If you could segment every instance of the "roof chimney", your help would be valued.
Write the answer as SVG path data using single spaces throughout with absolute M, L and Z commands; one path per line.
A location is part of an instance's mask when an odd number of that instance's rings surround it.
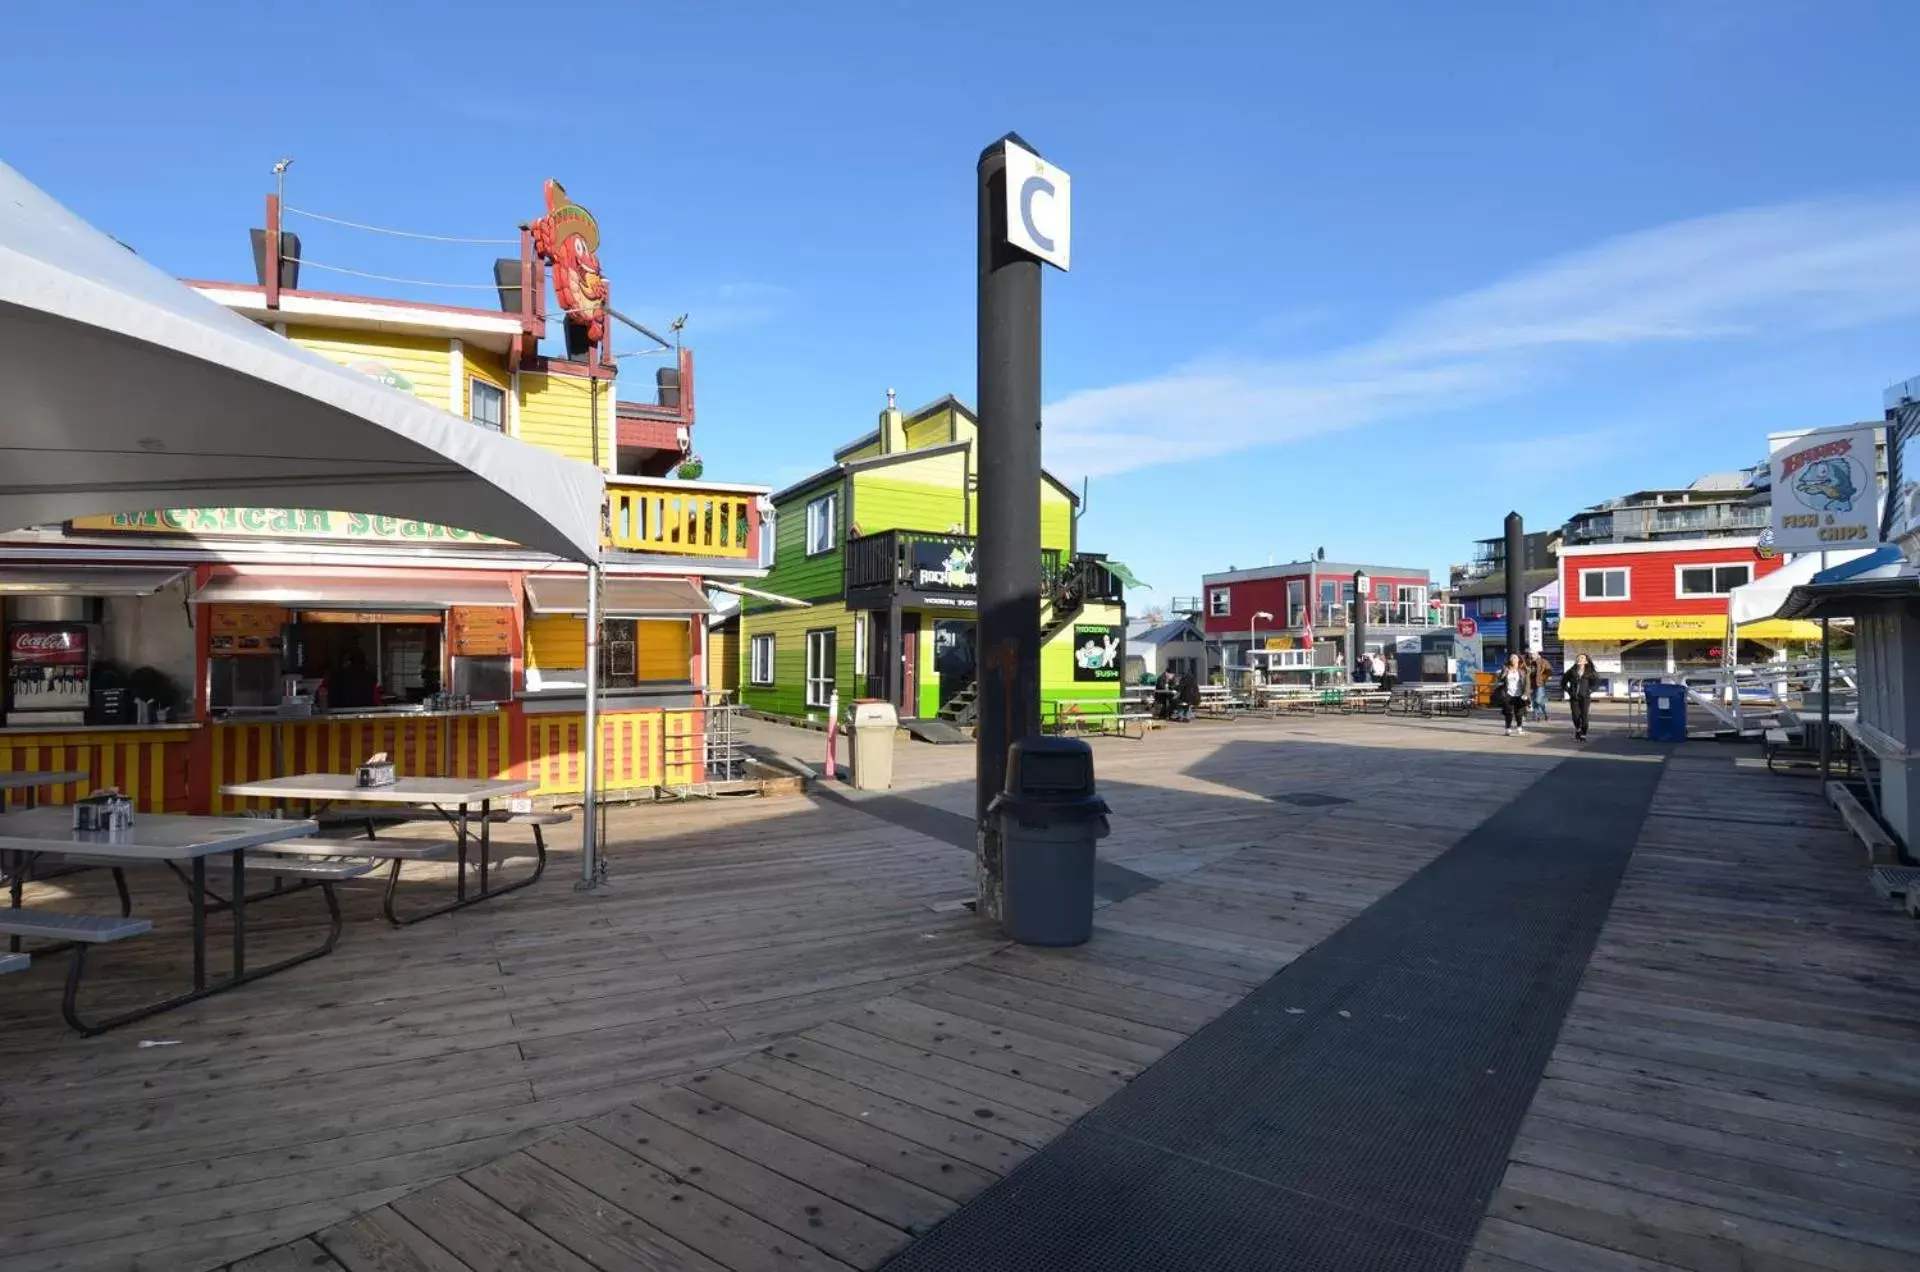
M 882 454 L 895 454 L 904 452 L 908 449 L 902 415 L 897 408 L 895 390 L 888 388 L 887 393 L 887 406 L 880 415 L 878 429 L 880 450 Z

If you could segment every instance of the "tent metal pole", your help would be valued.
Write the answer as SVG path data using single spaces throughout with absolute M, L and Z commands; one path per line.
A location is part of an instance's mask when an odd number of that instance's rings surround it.
M 1824 616 L 1820 619 L 1821 629 L 1820 678 L 1821 684 L 1820 744 L 1819 751 L 1822 782 L 1831 777 L 1831 690 L 1830 619 Z
M 601 564 L 597 560 L 588 566 L 585 727 L 583 743 L 584 775 L 581 878 L 576 888 L 581 891 L 594 889 L 600 880 L 597 808 L 598 798 L 598 691 L 601 591 Z

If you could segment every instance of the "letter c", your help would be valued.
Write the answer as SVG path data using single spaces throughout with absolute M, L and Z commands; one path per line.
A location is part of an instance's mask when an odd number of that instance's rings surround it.
M 1037 175 L 1028 178 L 1022 185 L 1020 193 L 1020 212 L 1025 231 L 1042 252 L 1052 253 L 1055 249 L 1054 240 L 1040 232 L 1033 218 L 1033 202 L 1036 197 L 1043 194 L 1049 198 L 1055 194 L 1055 185 L 1043 177 Z

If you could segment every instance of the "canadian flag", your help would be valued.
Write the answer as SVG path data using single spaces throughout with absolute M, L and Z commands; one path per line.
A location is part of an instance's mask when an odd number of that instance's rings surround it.
M 1311 647 L 1314 639 L 1313 632 L 1310 623 L 1303 628 L 1302 641 L 1303 647 Z

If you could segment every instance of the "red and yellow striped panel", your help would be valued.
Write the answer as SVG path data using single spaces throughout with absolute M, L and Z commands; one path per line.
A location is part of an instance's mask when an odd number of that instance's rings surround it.
M 216 815 L 271 806 L 270 801 L 229 798 L 218 793 L 223 785 L 305 773 L 348 773 L 373 754 L 387 752 L 402 776 L 500 777 L 511 774 L 507 712 L 449 718 L 394 718 L 367 720 L 312 720 L 212 725 L 210 804 Z
M 649 789 L 664 784 L 692 783 L 695 766 L 676 760 L 667 740 L 678 736 L 682 747 L 690 737 L 698 750 L 698 727 L 695 712 L 654 710 L 605 714 L 600 719 L 600 789 L 609 792 Z M 578 794 L 584 791 L 584 714 L 555 713 L 527 715 L 527 777 L 540 783 L 536 796 Z
M 114 787 L 132 798 L 139 812 L 188 812 L 188 757 L 193 731 L 177 729 L 164 731 L 117 731 L 0 735 L 0 771 L 15 772 L 81 771 L 89 777 L 67 786 L 40 789 L 37 801 L 44 804 L 65 804 L 101 788 Z M 29 792 L 20 790 L 0 794 L 9 807 L 25 806 Z

